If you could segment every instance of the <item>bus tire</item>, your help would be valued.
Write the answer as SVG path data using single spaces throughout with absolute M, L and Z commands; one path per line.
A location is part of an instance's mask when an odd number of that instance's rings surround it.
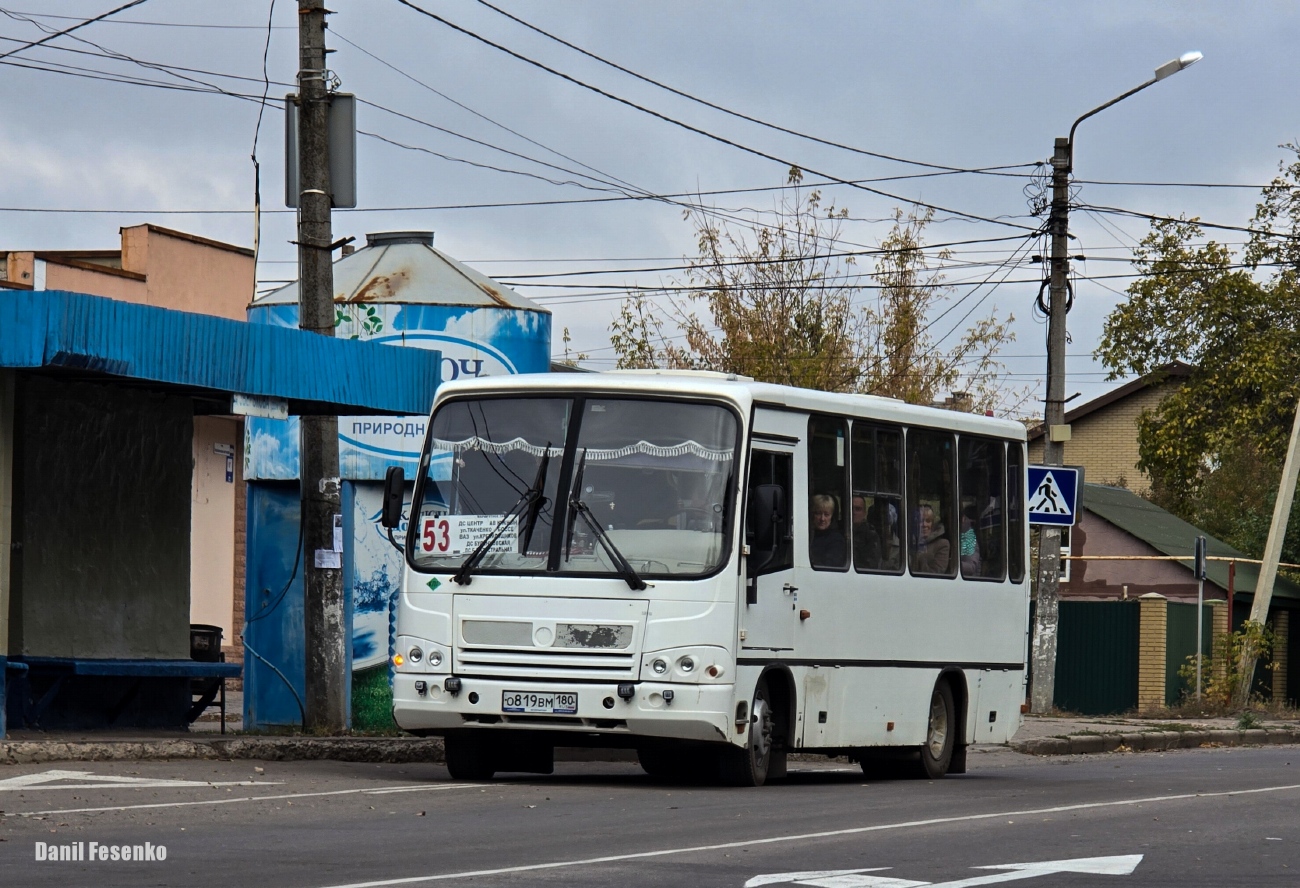
M 652 778 L 663 781 L 669 781 L 680 778 L 683 771 L 680 761 L 681 753 L 665 747 L 638 747 L 637 752 L 639 764 L 646 774 Z
M 942 679 L 935 685 L 930 702 L 925 743 L 920 747 L 917 776 L 926 779 L 936 779 L 945 775 L 950 767 L 956 742 L 956 720 L 954 699 L 949 684 Z
M 751 720 L 744 748 L 730 746 L 721 751 L 720 774 L 724 783 L 734 786 L 755 787 L 761 786 L 766 782 L 774 752 L 776 737 L 776 722 L 765 680 L 761 678 L 755 689 L 753 701 L 750 708 Z
M 490 779 L 496 773 L 496 766 L 493 745 L 488 738 L 461 733 L 444 736 L 444 748 L 445 762 L 452 779 L 473 781 Z

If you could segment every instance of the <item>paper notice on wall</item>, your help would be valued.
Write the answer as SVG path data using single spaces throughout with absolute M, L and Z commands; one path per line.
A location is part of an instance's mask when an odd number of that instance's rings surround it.
M 330 568 L 337 569 L 342 567 L 342 561 L 340 552 L 323 549 L 318 549 L 315 551 L 314 566 L 317 568 Z
M 343 523 L 341 514 L 333 514 L 333 551 L 339 553 L 343 552 Z

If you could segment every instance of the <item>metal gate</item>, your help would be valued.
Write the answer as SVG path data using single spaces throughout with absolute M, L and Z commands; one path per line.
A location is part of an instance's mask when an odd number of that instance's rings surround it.
M 1058 637 L 1054 703 L 1057 709 L 1089 715 L 1113 714 L 1137 707 L 1138 676 L 1139 606 L 1135 600 L 1102 602 L 1061 602 L 1059 607 Z

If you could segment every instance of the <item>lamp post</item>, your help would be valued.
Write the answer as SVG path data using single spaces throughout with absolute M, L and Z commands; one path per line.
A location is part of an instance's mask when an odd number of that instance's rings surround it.
M 1053 193 L 1048 226 L 1051 242 L 1048 313 L 1049 317 L 1043 458 L 1043 465 L 1063 466 L 1063 446 L 1069 435 L 1068 427 L 1064 424 L 1066 324 L 1067 307 L 1069 178 L 1073 167 L 1074 132 L 1082 121 L 1197 62 L 1203 57 L 1200 52 L 1189 52 L 1156 68 L 1153 78 L 1078 117 L 1071 126 L 1068 137 L 1055 139 L 1052 182 Z M 1060 559 L 1060 527 L 1044 526 L 1040 528 L 1037 592 L 1031 662 L 1032 668 L 1031 708 L 1036 713 L 1048 712 L 1053 706 L 1059 600 Z

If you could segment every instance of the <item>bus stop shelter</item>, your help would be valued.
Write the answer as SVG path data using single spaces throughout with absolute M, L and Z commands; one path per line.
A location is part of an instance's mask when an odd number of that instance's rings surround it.
M 406 415 L 426 413 L 438 387 L 439 352 L 398 348 L 59 291 L 5 292 L 0 308 L 0 535 L 0 738 L 14 703 L 47 705 L 48 726 L 97 727 L 112 719 L 135 726 L 175 726 L 189 707 L 190 667 L 189 572 L 193 416 L 232 414 L 237 395 L 283 402 L 291 415 Z M 34 685 L 36 673 L 54 664 L 65 673 Z M 6 699 L 21 681 L 25 700 Z

